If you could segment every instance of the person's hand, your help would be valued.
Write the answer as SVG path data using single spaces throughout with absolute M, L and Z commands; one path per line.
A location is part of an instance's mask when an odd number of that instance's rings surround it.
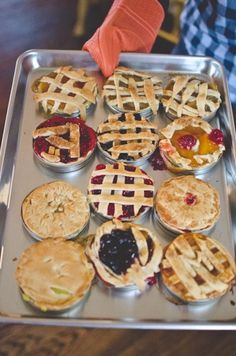
M 119 62 L 119 56 L 121 52 L 150 52 L 156 37 L 164 18 L 164 10 L 158 0 L 115 0 L 106 18 L 101 26 L 97 30 L 93 36 L 84 44 L 83 49 L 88 51 L 99 67 L 105 77 L 110 76 Z

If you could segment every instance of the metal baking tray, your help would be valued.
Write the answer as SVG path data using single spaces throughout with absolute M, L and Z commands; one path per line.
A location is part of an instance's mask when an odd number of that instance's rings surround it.
M 79 171 L 66 173 L 56 173 L 40 165 L 34 158 L 32 147 L 32 132 L 44 119 L 36 109 L 31 90 L 31 85 L 36 78 L 60 65 L 71 65 L 78 68 L 83 67 L 96 77 L 100 90 L 104 82 L 104 78 L 96 65 L 87 52 L 79 51 L 39 50 L 31 50 L 22 54 L 17 60 L 9 102 L 2 143 L 0 162 L 0 215 L 1 219 L 0 232 L 1 251 L 0 290 L 0 322 L 87 327 L 156 329 L 199 329 L 236 330 L 236 296 L 233 289 L 217 302 L 201 306 L 175 305 L 164 296 L 157 286 L 153 286 L 144 293 L 118 291 L 106 288 L 98 283 L 94 284 L 88 297 L 80 307 L 58 315 L 36 311 L 22 300 L 15 278 L 17 259 L 26 248 L 35 242 L 24 228 L 21 219 L 21 204 L 25 196 L 38 185 L 57 179 L 63 179 L 79 187 L 86 194 L 88 179 L 97 162 L 105 162 L 103 156 L 99 154 L 99 150 L 85 167 Z M 198 176 L 212 184 L 220 192 L 221 208 L 221 216 L 210 236 L 218 240 L 234 255 L 236 224 L 235 220 L 236 204 L 235 172 L 236 164 L 235 157 L 236 153 L 235 146 L 236 138 L 233 118 L 226 80 L 222 66 L 212 58 L 184 56 L 135 54 L 121 54 L 120 64 L 160 75 L 165 82 L 172 73 L 188 73 L 216 81 L 222 96 L 222 105 L 216 116 L 211 122 L 212 126 L 221 128 L 226 134 L 226 151 L 218 164 L 211 171 Z M 96 129 L 99 123 L 107 118 L 108 112 L 100 96 L 95 111 L 87 118 L 87 124 Z M 141 223 L 156 232 L 164 247 L 173 237 L 163 230 L 150 213 Z M 147 173 L 154 177 L 156 189 L 164 179 L 170 178 L 173 174 L 167 171 L 155 171 L 147 161 L 142 167 Z M 89 225 L 84 235 L 94 233 L 100 221 L 92 215 Z M 159 128 L 163 127 L 170 122 L 161 110 L 156 118 Z

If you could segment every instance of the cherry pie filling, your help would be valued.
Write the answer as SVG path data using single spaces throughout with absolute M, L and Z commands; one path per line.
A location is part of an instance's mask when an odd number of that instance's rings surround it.
M 79 125 L 80 129 L 80 157 L 86 157 L 89 152 L 93 150 L 96 145 L 96 135 L 93 129 L 85 125 L 84 121 L 78 118 L 70 118 L 66 119 L 60 116 L 56 116 L 44 122 L 37 127 L 37 129 L 42 128 L 59 126 L 64 125 L 68 122 L 70 123 Z M 53 145 L 47 141 L 46 138 L 41 136 L 33 140 L 33 148 L 35 153 L 39 156 L 44 152 L 48 153 L 49 147 Z M 66 164 L 74 162 L 78 160 L 78 158 L 71 158 L 69 149 L 60 149 L 60 162 Z M 65 134 L 60 136 L 69 142 L 69 131 Z
M 206 133 L 201 127 L 188 126 L 183 129 L 175 131 L 171 139 L 171 143 L 176 149 L 179 154 L 183 157 L 191 160 L 191 164 L 194 168 L 199 165 L 194 158 L 195 155 L 205 155 L 212 154 L 218 150 L 219 144 L 223 144 L 224 137 L 222 131 L 218 129 L 212 129 L 210 134 Z
M 135 188 L 133 189 L 129 188 L 124 190 L 120 193 L 125 197 L 130 197 L 130 204 L 122 204 L 122 212 L 118 217 L 116 214 L 115 203 L 111 202 L 108 204 L 107 211 L 106 215 L 110 218 L 115 217 L 122 220 L 132 219 L 140 215 L 148 210 L 151 206 L 142 205 L 139 209 L 138 213 L 136 214 L 134 209 L 135 199 Z M 98 195 L 98 201 L 93 203 L 94 208 L 99 211 L 99 204 L 100 199 L 99 197 L 102 193 L 102 186 L 105 176 L 106 175 L 99 174 L 91 178 L 91 184 L 101 185 L 101 189 L 94 189 L 89 192 L 93 195 Z M 142 169 L 141 172 L 148 178 L 144 178 L 143 181 L 147 188 L 143 193 L 144 198 L 153 198 L 154 194 L 153 187 L 154 183 L 146 174 Z M 125 176 L 124 180 L 124 184 L 130 184 L 135 186 L 135 177 L 129 176 Z M 136 168 L 137 167 L 125 165 L 125 170 L 128 172 L 135 172 Z M 107 165 L 101 164 L 95 166 L 97 171 L 105 169 Z M 119 171 L 114 175 L 112 183 L 116 183 L 117 182 Z M 112 165 L 114 169 L 119 169 L 119 165 L 120 164 L 116 163 Z M 110 194 L 112 195 L 116 194 L 115 190 L 112 190 Z

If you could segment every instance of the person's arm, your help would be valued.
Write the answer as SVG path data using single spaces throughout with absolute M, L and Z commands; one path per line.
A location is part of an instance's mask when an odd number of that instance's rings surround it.
M 152 47 L 165 16 L 165 10 L 167 10 L 169 0 L 115 0 L 109 12 L 102 25 L 98 28 L 93 36 L 84 44 L 83 49 L 88 51 L 106 77 L 112 74 L 119 61 L 119 56 L 121 52 L 143 52 L 147 53 L 151 51 Z

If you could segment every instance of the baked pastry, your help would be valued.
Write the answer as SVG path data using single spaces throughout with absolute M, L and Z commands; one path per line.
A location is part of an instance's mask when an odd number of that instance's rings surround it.
M 71 307 L 81 301 L 89 290 L 95 274 L 94 268 L 85 255 L 84 249 L 79 243 L 72 241 L 66 241 L 60 238 L 55 239 L 48 239 L 36 243 L 27 248 L 19 258 L 16 271 L 16 280 L 21 290 L 23 299 L 43 311 L 62 311 Z
M 223 296 L 230 288 L 235 278 L 236 270 L 234 260 L 226 249 L 217 241 L 205 235 L 194 233 L 187 233 L 179 236 L 170 243 L 164 251 L 164 255 L 160 267 L 161 277 L 164 284 L 173 294 L 185 302 L 199 302 L 208 301 Z
M 199 231 L 207 230 L 213 227 L 219 218 L 220 212 L 220 201 L 219 194 L 213 186 L 206 182 L 191 175 L 181 176 L 172 178 L 163 182 L 157 192 L 154 204 L 158 219 L 166 228 L 174 232 Z
M 139 114 L 127 113 L 122 114 L 115 114 L 109 115 L 108 120 L 100 124 L 97 130 L 98 146 L 105 155 L 107 157 L 114 161 L 133 162 L 139 162 L 139 161 L 149 157 L 154 151 L 157 145 L 158 139 L 157 129 L 156 125 L 143 117 Z
M 220 93 L 215 83 L 210 83 L 192 76 L 186 75 L 179 75 L 172 77 L 163 91 L 163 95 L 161 101 L 168 116 L 173 119 L 184 116 L 199 117 L 206 119 L 212 118 L 218 109 L 221 103 Z
M 66 239 L 72 238 L 76 236 L 84 229 L 88 222 L 90 216 L 89 205 L 86 196 L 76 187 L 64 181 L 54 181 L 42 185 L 36 188 L 26 196 L 22 203 L 21 212 L 23 223 L 26 228 L 32 236 L 38 239 L 53 238 L 62 237 Z
M 98 164 L 92 174 L 89 182 L 88 191 L 88 198 L 95 212 L 108 219 L 117 218 L 121 220 L 133 220 L 147 212 L 153 205 L 154 185 L 153 179 L 145 172 L 138 167 L 122 164 L 124 163 L 116 163 L 112 165 Z
M 94 130 L 86 125 L 83 120 L 75 118 L 67 118 L 56 116 L 43 122 L 33 131 L 33 145 L 34 153 L 41 163 L 56 170 L 70 171 L 81 168 L 86 163 L 93 153 L 96 146 L 96 134 Z
M 224 138 L 221 130 L 211 127 L 209 123 L 199 118 L 183 117 L 174 121 L 160 131 L 160 139 L 159 144 L 160 152 L 165 162 L 168 169 L 175 172 L 192 171 L 201 171 L 211 168 L 219 159 L 222 155 L 225 149 L 224 144 Z
M 112 76 L 108 78 L 103 88 L 102 95 L 107 105 L 115 112 L 139 112 L 146 116 L 149 116 L 156 113 L 159 108 L 160 98 L 162 94 L 162 81 L 158 76 L 143 72 L 139 72 L 131 68 L 123 67 L 121 66 L 116 68 Z
M 32 89 L 34 93 L 34 99 L 40 106 L 46 114 L 59 114 L 72 116 L 80 114 L 80 115 L 84 120 L 86 117 L 86 112 L 96 103 L 97 91 L 98 91 L 96 82 L 94 77 L 88 75 L 84 68 L 76 69 L 69 66 L 62 66 L 47 74 L 35 80 L 32 86 Z
M 149 230 L 145 227 L 128 222 L 124 223 L 116 219 L 103 224 L 98 228 L 94 237 L 87 247 L 86 252 L 93 263 L 99 277 L 106 285 L 114 287 L 124 287 L 135 285 L 142 291 L 146 288 L 149 278 L 154 278 L 154 274 L 159 271 L 159 266 L 162 256 L 162 248 L 156 236 Z

